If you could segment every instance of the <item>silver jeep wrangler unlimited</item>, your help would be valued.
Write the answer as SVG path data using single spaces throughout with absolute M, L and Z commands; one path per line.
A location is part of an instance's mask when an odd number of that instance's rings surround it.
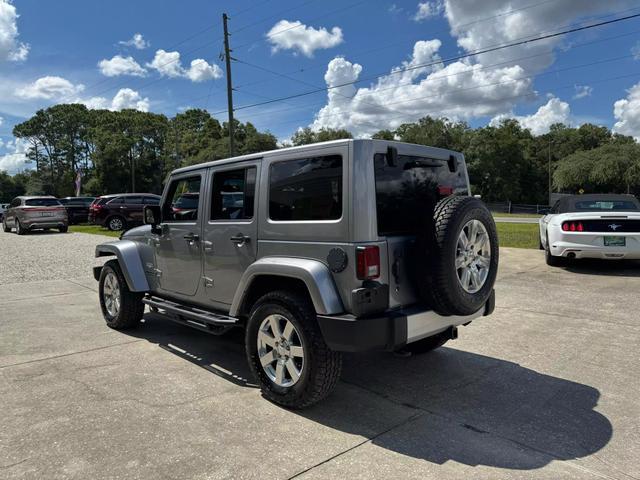
M 492 215 L 480 200 L 471 196 L 464 155 L 452 151 L 404 143 L 375 140 L 341 140 L 242 156 L 178 169 L 168 177 L 160 206 L 145 206 L 145 225 L 125 232 L 120 240 L 98 245 L 95 256 L 115 256 L 95 271 L 102 311 L 108 325 L 116 330 L 137 327 L 147 306 L 177 322 L 219 335 L 234 327 L 244 327 L 247 359 L 267 398 L 289 408 L 305 408 L 324 398 L 337 383 L 341 369 L 341 352 L 372 350 L 427 352 L 457 337 L 457 327 L 494 311 L 494 285 L 498 264 L 498 240 Z

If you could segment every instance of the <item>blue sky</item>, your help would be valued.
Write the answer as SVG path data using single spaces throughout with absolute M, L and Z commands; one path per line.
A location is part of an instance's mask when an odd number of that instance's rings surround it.
M 428 114 L 467 121 L 475 127 L 513 115 L 535 133 L 544 133 L 556 120 L 575 125 L 592 121 L 640 139 L 640 59 L 640 18 L 528 45 L 453 61 L 447 59 L 479 49 L 640 12 L 639 1 L 561 0 L 443 0 L 425 1 L 345 0 L 165 1 L 135 0 L 85 1 L 0 0 L 0 167 L 14 173 L 24 167 L 24 145 L 12 139 L 11 128 L 41 108 L 60 102 L 82 102 L 93 108 L 135 108 L 172 115 L 190 107 L 207 109 L 225 121 L 226 99 L 224 65 L 219 56 L 222 49 L 222 12 L 230 14 L 229 28 L 232 33 L 234 100 L 237 108 L 323 87 L 354 83 L 294 99 L 238 110 L 237 117 L 286 140 L 300 126 L 346 128 L 363 137 L 383 128 L 393 128 Z

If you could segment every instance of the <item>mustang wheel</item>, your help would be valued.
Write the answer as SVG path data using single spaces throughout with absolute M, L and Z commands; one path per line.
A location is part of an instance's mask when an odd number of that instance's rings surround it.
M 329 349 L 325 343 L 318 326 L 315 312 L 309 301 L 302 296 L 281 291 L 266 294 L 257 301 L 251 312 L 246 331 L 245 344 L 250 368 L 259 381 L 264 396 L 274 402 L 289 408 L 305 408 L 321 400 L 329 394 L 339 379 L 341 368 L 341 355 Z
M 557 267 L 562 266 L 566 263 L 564 257 L 555 256 L 551 254 L 550 250 L 550 246 L 549 239 L 547 234 L 546 240 L 546 244 L 544 249 L 545 253 L 545 260 L 547 265 Z
M 128 287 L 117 260 L 110 260 L 102 267 L 99 283 L 99 293 L 101 309 L 106 322 L 109 327 L 120 330 L 129 329 L 138 326 L 144 311 L 144 305 L 142 301 L 143 294 L 135 292 L 131 292 Z

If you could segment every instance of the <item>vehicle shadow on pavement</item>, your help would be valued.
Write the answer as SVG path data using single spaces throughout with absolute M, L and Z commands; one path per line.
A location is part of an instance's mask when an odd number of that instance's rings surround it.
M 565 268 L 568 271 L 579 274 L 612 276 L 631 277 L 640 277 L 640 260 L 611 260 L 589 259 L 582 259 L 568 263 Z
M 432 353 L 403 358 L 387 353 L 345 354 L 341 386 L 324 401 L 309 409 L 291 413 L 343 432 L 369 438 L 374 445 L 404 455 L 438 464 L 454 461 L 472 466 L 483 465 L 501 468 L 523 470 L 542 468 L 554 460 L 569 460 L 588 456 L 602 449 L 612 437 L 612 426 L 607 418 L 595 410 L 601 393 L 596 388 L 534 371 L 512 362 L 450 348 L 444 347 Z M 128 334 L 144 339 L 237 385 L 256 388 L 256 384 L 249 369 L 244 352 L 242 330 L 238 329 L 218 338 L 177 324 L 149 312 L 145 317 L 145 326 Z M 370 422 L 364 417 L 386 419 L 390 408 L 406 410 L 413 420 L 372 438 Z M 354 416 L 354 408 L 345 408 L 343 402 L 355 398 L 344 389 L 356 389 L 365 394 L 356 396 L 362 403 L 356 410 L 367 414 Z

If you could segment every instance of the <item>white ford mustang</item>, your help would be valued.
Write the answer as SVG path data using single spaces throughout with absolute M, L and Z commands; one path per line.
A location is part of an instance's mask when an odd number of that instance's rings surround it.
M 540 238 L 540 248 L 545 250 L 545 257 L 548 265 L 558 266 L 564 263 L 566 259 L 583 258 L 618 259 L 640 259 L 640 203 L 633 195 L 594 194 L 592 195 L 574 195 L 561 198 L 539 222 Z

